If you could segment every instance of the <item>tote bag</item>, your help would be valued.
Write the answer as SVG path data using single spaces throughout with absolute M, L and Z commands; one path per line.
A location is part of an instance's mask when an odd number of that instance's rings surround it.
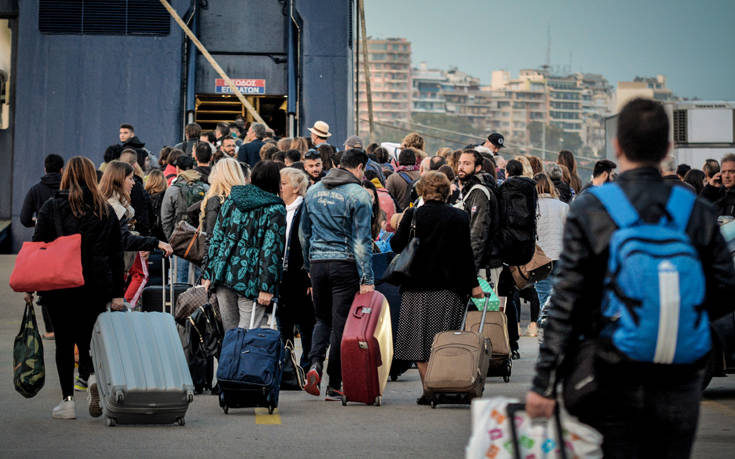
M 46 291 L 79 287 L 84 286 L 84 280 L 81 259 L 81 234 L 74 234 L 64 237 L 58 206 L 54 205 L 54 220 L 58 237 L 53 242 L 24 242 L 17 256 L 14 268 L 10 278 L 10 287 L 17 292 L 27 292 Z

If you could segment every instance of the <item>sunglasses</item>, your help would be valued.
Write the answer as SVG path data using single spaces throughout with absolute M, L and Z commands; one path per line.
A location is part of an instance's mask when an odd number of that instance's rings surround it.
M 309 149 L 304 155 L 304 159 L 320 159 L 321 157 L 320 153 L 317 150 L 313 149 Z

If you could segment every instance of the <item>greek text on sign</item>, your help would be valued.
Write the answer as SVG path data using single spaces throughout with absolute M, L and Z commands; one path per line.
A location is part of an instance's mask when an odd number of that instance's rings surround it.
M 266 86 L 266 79 L 232 79 L 233 84 L 236 86 L 240 93 L 245 94 L 265 94 Z M 228 94 L 232 93 L 231 88 L 226 84 L 224 79 L 215 79 L 215 93 L 220 94 Z

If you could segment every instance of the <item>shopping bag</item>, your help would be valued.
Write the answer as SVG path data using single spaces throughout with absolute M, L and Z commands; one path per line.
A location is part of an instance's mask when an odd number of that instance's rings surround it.
M 14 384 L 16 391 L 28 399 L 34 396 L 43 388 L 45 380 L 44 354 L 42 340 L 39 331 L 32 302 L 26 302 L 25 310 L 19 333 L 15 336 L 13 355 Z
M 478 310 L 482 311 L 487 299 L 488 311 L 499 311 L 500 301 L 497 295 L 492 287 L 487 280 L 479 277 L 477 279 L 480 286 L 485 294 L 488 295 L 489 293 L 489 297 L 479 298 L 472 298 L 472 300 Z
M 469 459 L 480 458 L 500 459 L 531 458 L 537 459 L 556 458 L 580 459 L 585 458 L 602 458 L 602 436 L 594 429 L 583 424 L 562 410 L 555 416 L 550 419 L 531 419 L 522 409 L 522 405 L 518 404 L 518 400 L 502 397 L 473 400 L 471 409 L 472 423 L 472 433 L 465 451 L 465 457 Z

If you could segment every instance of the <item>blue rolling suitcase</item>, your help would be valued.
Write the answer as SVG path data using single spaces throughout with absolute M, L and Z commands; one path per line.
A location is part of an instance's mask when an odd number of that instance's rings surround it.
M 286 355 L 280 333 L 275 327 L 276 302 L 269 323 L 270 328 L 261 328 L 253 329 L 255 307 L 251 316 L 250 329 L 235 328 L 226 332 L 222 346 L 217 374 L 217 378 L 220 388 L 219 403 L 225 414 L 232 408 L 255 407 L 266 407 L 271 414 L 278 405 L 279 392 Z

